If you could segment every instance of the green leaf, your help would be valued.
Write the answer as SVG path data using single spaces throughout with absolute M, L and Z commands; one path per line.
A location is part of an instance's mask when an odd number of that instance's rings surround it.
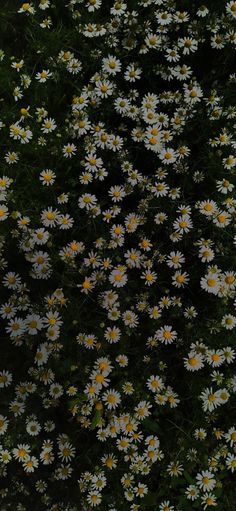
M 157 501 L 157 494 L 153 492 L 149 492 L 142 500 L 140 507 L 142 508 L 146 507 L 150 507 L 156 505 Z
M 150 432 L 160 433 L 161 431 L 159 426 L 156 421 L 152 420 L 153 419 L 145 418 L 142 424 L 145 429 Z
M 92 420 L 90 428 L 91 430 L 95 429 L 101 418 L 101 411 L 97 410 L 94 415 Z
M 183 473 L 184 476 L 186 480 L 189 484 L 194 484 L 195 482 L 194 480 L 189 473 L 185 470 Z

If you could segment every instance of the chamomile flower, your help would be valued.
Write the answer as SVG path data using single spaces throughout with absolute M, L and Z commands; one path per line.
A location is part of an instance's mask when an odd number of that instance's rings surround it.
M 9 423 L 9 422 L 5 416 L 1 415 L 0 416 L 0 435 L 4 435 L 7 430 Z
M 202 406 L 204 411 L 212 411 L 220 405 L 220 400 L 218 391 L 216 392 L 214 392 L 212 388 L 208 388 L 201 392 L 200 398 L 202 402 Z
M 50 118 L 45 118 L 47 119 L 44 119 L 42 124 L 41 131 L 46 134 L 53 132 L 56 128 L 57 127 L 55 122 L 54 119 Z
M 171 344 L 173 342 L 177 339 L 177 333 L 176 331 L 172 329 L 172 326 L 168 326 L 166 325 L 157 330 L 155 335 L 158 340 L 163 343 L 167 345 L 167 344 Z
M 31 456 L 27 455 L 26 459 L 24 459 L 23 463 L 23 467 L 26 473 L 31 473 L 35 471 L 38 467 L 39 463 L 36 457 L 35 456 Z
M 50 70 L 42 70 L 42 71 L 37 73 L 36 76 L 36 80 L 37 80 L 41 83 L 45 83 L 48 79 L 52 77 L 52 72 L 51 74 Z
M 184 358 L 184 365 L 186 369 L 192 372 L 194 371 L 198 371 L 198 370 L 203 368 L 204 367 L 203 356 L 199 353 L 195 353 L 194 351 L 190 351 L 192 352 L 189 352 L 188 357 Z
M 102 398 L 103 400 L 108 409 L 112 409 L 110 410 L 117 408 L 119 405 L 121 401 L 121 398 L 120 393 L 112 389 L 109 389 L 111 390 L 104 392 Z
M 108 55 L 108 57 L 103 59 L 103 62 L 102 66 L 104 71 L 113 76 L 117 74 L 117 73 L 121 71 L 121 64 L 120 60 L 115 57 L 111 55 Z
M 74 143 L 67 143 L 63 148 L 62 153 L 63 151 L 63 156 L 67 158 L 70 158 L 76 154 L 77 148 Z
M 32 3 L 30 2 L 25 2 L 27 3 L 23 3 L 18 11 L 18 13 L 35 14 L 36 11 L 35 10 Z

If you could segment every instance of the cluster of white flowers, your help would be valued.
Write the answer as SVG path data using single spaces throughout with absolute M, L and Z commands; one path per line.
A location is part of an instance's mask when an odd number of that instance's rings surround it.
M 236 42 L 236 1 L 223 1 L 201 7 L 194 1 L 187 10 L 168 0 L 140 0 L 134 1 L 70 0 L 53 4 L 52 0 L 38 0 L 17 5 L 14 12 L 6 13 L 19 24 L 18 40 L 0 51 L 0 81 L 4 104 L 0 120 L 1 141 L 0 210 L 0 278 L 2 293 L 0 308 L 3 362 L 0 379 L 3 402 L 0 418 L 0 464 L 2 511 L 7 511 L 16 503 L 16 511 L 28 511 L 37 499 L 40 510 L 51 511 L 101 510 L 106 511 L 140 511 L 151 507 L 159 511 L 188 511 L 193 508 L 201 510 L 224 505 L 224 483 L 228 493 L 230 510 L 232 478 L 236 469 L 236 428 L 229 412 L 236 392 L 235 360 L 236 302 L 235 237 L 236 199 L 235 194 L 236 144 L 234 139 L 236 110 L 232 100 L 236 77 L 231 69 Z

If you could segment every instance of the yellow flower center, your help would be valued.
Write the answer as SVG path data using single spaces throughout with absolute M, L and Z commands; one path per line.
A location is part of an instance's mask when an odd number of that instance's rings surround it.
M 199 360 L 195 357 L 192 357 L 188 359 L 189 365 L 193 366 L 197 365 L 198 361 Z
M 19 448 L 18 454 L 19 458 L 25 458 L 26 454 L 26 450 L 22 448 L 20 450 Z
M 235 277 L 233 276 L 228 276 L 225 278 L 225 282 L 228 284 L 233 284 L 235 280 Z
M 104 380 L 104 376 L 101 374 L 97 374 L 95 378 L 95 379 L 98 383 L 102 383 Z
M 53 220 L 55 218 L 55 214 L 52 212 L 48 212 L 46 216 L 48 220 Z
M 215 286 L 217 281 L 215 280 L 217 279 L 210 278 L 208 280 L 207 278 L 207 283 L 209 287 L 213 287 Z
M 208 497 L 206 501 L 207 505 L 210 506 L 214 505 L 214 500 L 210 497 Z
M 150 37 L 149 40 L 149 44 L 154 45 L 156 44 L 157 40 L 157 38 L 155 37 Z
M 116 396 L 112 394 L 110 394 L 107 398 L 108 403 L 113 404 L 116 402 Z
M 91 286 L 89 281 L 87 280 L 85 280 L 82 285 L 84 289 L 89 289 L 90 287 Z
M 176 281 L 179 283 L 183 283 L 185 280 L 185 276 L 183 275 L 179 275 L 176 277 Z
M 221 214 L 217 216 L 217 218 L 220 223 L 224 223 L 224 222 L 226 218 L 227 217 L 223 214 Z
M 63 456 L 68 457 L 70 454 L 70 450 L 68 448 L 64 448 L 62 452 L 63 454 Z
M 216 398 L 215 394 L 211 394 L 208 396 L 208 400 L 211 402 L 213 402 L 217 399 Z
M 30 328 L 36 328 L 37 326 L 37 321 L 33 320 L 29 323 Z
M 107 458 L 106 462 L 106 466 L 110 469 L 112 469 L 113 465 L 113 459 L 111 458 Z
M 20 328 L 18 323 L 14 323 L 12 326 L 12 330 L 15 331 L 19 330 L 19 328 Z

